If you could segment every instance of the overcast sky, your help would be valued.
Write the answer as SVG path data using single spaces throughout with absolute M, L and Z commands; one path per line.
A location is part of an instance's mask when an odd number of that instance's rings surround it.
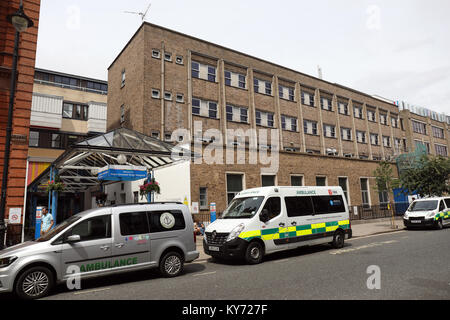
M 317 77 L 317 65 L 321 66 L 324 79 L 368 93 L 382 96 L 394 100 L 402 100 L 440 112 L 450 113 L 450 0 L 317 0 L 313 1 L 293 0 L 225 0 L 41 0 L 41 9 L 36 67 L 106 80 L 108 67 L 141 24 L 141 17 L 123 11 L 144 11 L 151 1 L 151 5 L 146 21 L 258 57 Z

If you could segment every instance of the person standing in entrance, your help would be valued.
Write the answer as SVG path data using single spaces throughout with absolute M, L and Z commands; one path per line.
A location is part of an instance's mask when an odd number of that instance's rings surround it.
M 53 226 L 54 223 L 52 215 L 48 213 L 47 207 L 43 207 L 42 209 L 41 228 L 41 236 L 45 235 Z

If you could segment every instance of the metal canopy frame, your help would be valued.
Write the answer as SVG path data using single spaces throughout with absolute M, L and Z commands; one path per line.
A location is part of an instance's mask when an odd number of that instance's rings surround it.
M 83 192 L 95 185 L 100 185 L 97 175 L 100 168 L 109 165 L 120 165 L 117 155 L 126 155 L 126 161 L 124 165 L 146 166 L 148 170 L 152 170 L 175 164 L 175 163 L 193 159 L 199 156 L 191 151 L 126 128 L 119 128 L 97 136 L 89 138 L 73 145 L 60 156 L 28 186 L 29 190 L 36 190 L 43 193 L 50 178 L 50 172 L 52 167 L 58 171 L 60 179 L 65 185 L 64 192 Z

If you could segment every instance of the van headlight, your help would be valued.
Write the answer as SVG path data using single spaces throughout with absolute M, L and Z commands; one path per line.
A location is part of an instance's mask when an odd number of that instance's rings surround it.
M 404 214 L 404 218 L 407 219 L 408 217 L 408 212 L 407 210 Z
M 0 258 L 0 268 L 4 268 L 10 265 L 16 260 L 17 260 L 17 257 L 15 256 L 12 257 Z
M 429 218 L 434 218 L 434 217 L 436 213 L 435 212 L 431 212 L 427 214 L 426 217 Z
M 226 240 L 227 242 L 233 240 L 238 237 L 243 230 L 244 230 L 245 226 L 243 223 L 241 223 L 233 229 L 232 230 L 229 234 Z

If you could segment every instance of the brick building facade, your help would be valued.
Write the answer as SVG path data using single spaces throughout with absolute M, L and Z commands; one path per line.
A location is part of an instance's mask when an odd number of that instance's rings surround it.
M 21 33 L 18 52 L 17 87 L 14 104 L 10 160 L 9 165 L 5 216 L 7 220 L 10 208 L 21 208 L 23 214 L 26 168 L 26 162 L 28 151 L 28 142 L 33 85 L 40 6 L 40 0 L 23 0 L 24 13 L 33 20 L 34 26 Z M 8 116 L 10 85 L 12 71 L 15 31 L 14 27 L 7 20 L 7 15 L 15 13 L 19 9 L 20 0 L 1 0 L 0 5 L 0 45 L 0 165 L 0 170 L 3 171 L 6 129 Z
M 176 142 L 182 140 L 174 132 L 180 128 L 185 128 L 192 140 L 203 139 L 204 149 L 211 143 L 204 136 L 205 131 L 212 128 L 222 133 L 225 141 L 227 129 L 277 129 L 279 134 L 280 166 L 274 177 L 262 177 L 261 172 L 263 165 L 235 164 L 191 164 L 191 201 L 200 202 L 200 208 L 204 214 L 208 209 L 203 202 L 217 202 L 217 211 L 222 211 L 232 195 L 227 184 L 233 184 L 235 188 L 249 188 L 274 183 L 280 185 L 306 184 L 346 185 L 350 205 L 378 205 L 383 199 L 375 190 L 373 175 L 379 160 L 394 160 L 396 155 L 414 150 L 407 115 L 403 121 L 398 107 L 392 101 L 377 98 L 341 85 L 328 82 L 236 51 L 149 23 L 144 23 L 139 29 L 108 69 L 108 130 L 122 125 L 163 140 Z M 443 124 L 446 134 L 442 142 L 448 146 L 448 124 Z M 200 122 L 202 128 L 200 133 L 196 128 Z M 272 142 L 265 146 L 270 149 Z M 237 174 L 241 182 L 235 180 Z M 234 139 L 231 143 L 239 144 Z

